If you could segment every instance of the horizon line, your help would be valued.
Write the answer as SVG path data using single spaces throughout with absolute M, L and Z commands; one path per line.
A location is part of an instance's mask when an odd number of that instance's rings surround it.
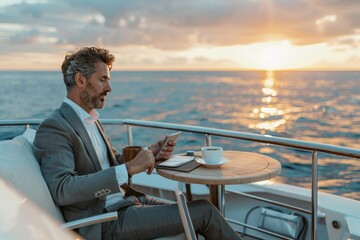
M 165 69 L 157 68 L 159 69 L 145 68 L 119 68 L 110 70 L 113 72 L 122 71 L 133 72 L 137 71 L 142 72 L 174 72 L 178 71 L 179 72 L 190 72 L 205 71 L 209 72 L 242 71 L 276 72 L 297 71 L 353 71 L 360 71 L 360 69 L 344 68 L 302 68 L 280 69 L 266 69 L 244 68 L 220 68 L 216 69 L 210 68 L 181 68 Z M 22 72 L 26 72 L 30 71 L 35 72 L 51 72 L 62 71 L 59 69 L 37 69 L 33 70 L 29 69 L 0 69 L 0 72 L 15 72 L 17 71 Z

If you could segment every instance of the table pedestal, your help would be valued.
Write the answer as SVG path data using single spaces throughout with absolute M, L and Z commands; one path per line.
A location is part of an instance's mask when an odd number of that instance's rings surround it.
M 210 185 L 210 200 L 219 210 L 224 216 L 225 213 L 225 186 L 223 185 Z

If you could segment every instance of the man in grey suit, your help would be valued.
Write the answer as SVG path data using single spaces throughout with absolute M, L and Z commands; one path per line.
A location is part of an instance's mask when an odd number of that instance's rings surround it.
M 126 184 L 128 177 L 147 170 L 148 174 L 152 172 L 156 160 L 169 158 L 176 144 L 173 140 L 161 151 L 159 157 L 155 159 L 166 138 L 144 149 L 131 161 L 124 163 L 121 154 L 113 148 L 98 118 L 99 114 L 95 109 L 103 109 L 107 93 L 111 92 L 110 79 L 110 73 L 115 57 L 106 49 L 94 47 L 85 47 L 67 54 L 62 65 L 62 72 L 67 91 L 67 96 L 59 108 L 39 126 L 34 142 L 36 153 L 41 165 L 41 169 L 55 203 L 59 206 L 66 221 L 74 220 L 99 214 L 108 211 L 118 211 L 118 220 L 90 226 L 79 229 L 78 233 L 88 239 L 151 239 L 163 236 L 169 236 L 181 233 L 183 229 L 177 205 L 162 203 L 134 190 Z M 189 201 L 189 209 L 195 230 L 207 239 L 240 239 L 218 211 L 212 204 L 205 200 Z

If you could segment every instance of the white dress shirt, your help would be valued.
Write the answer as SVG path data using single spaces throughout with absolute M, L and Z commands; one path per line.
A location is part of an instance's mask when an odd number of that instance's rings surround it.
M 83 109 L 69 98 L 65 97 L 64 102 L 68 104 L 72 107 L 79 117 L 88 133 L 93 145 L 100 163 L 102 170 L 110 167 L 108 159 L 108 154 L 106 145 L 95 123 L 99 119 L 99 114 L 94 108 L 89 114 Z M 107 196 L 106 201 L 106 206 L 112 205 L 114 203 L 122 199 L 124 193 L 120 186 L 128 181 L 128 173 L 125 165 L 124 164 L 115 166 L 116 176 L 119 188 L 120 188 L 120 193 L 111 194 Z

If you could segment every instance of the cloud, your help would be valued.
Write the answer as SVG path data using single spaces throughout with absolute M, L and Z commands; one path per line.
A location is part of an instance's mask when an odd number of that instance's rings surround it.
M 23 3 L 6 6 L 0 9 L 0 22 L 28 26 L 28 33 L 16 32 L 8 38 L 16 43 L 20 41 L 31 43 L 36 40 L 36 27 L 52 27 L 56 29 L 56 36 L 49 34 L 58 39 L 58 44 L 86 45 L 99 43 L 114 46 L 141 45 L 170 50 L 190 48 L 195 45 L 211 45 L 215 46 L 248 44 L 261 41 L 288 39 L 295 44 L 302 45 L 323 42 L 345 35 L 353 34 L 360 25 L 360 17 L 356 9 L 360 9 L 360 1 L 354 0 L 322 0 L 318 1 L 302 0 L 290 1 L 286 0 L 270 1 L 234 1 L 200 0 L 196 1 L 160 0 L 153 2 L 144 0 L 140 1 L 114 0 L 50 0 L 45 3 L 29 4 Z M 49 33 L 37 32 L 48 37 Z M 33 33 L 33 38 L 29 37 Z
M 30 44 L 35 43 L 38 41 L 39 35 L 39 31 L 36 29 L 30 29 L 32 30 L 17 33 L 11 36 L 10 35 L 10 39 L 11 43 L 18 44 L 18 43 L 25 44 Z
M 360 7 L 360 0 L 274 0 L 270 1 L 254 0 L 160 0 L 153 1 L 145 0 L 37 0 L 32 0 L 30 4 L 25 1 L 9 5 L 0 5 L 0 42 L 3 47 L 0 53 L 5 54 L 20 51 L 26 53 L 55 51 L 56 53 L 82 46 L 89 45 L 105 46 L 124 55 L 125 48 L 137 52 L 137 61 L 131 62 L 131 54 L 125 56 L 129 65 L 161 64 L 165 62 L 171 65 L 191 64 L 224 63 L 230 61 L 229 65 L 237 65 L 231 59 L 225 61 L 224 57 L 201 59 L 190 58 L 177 54 L 181 51 L 201 47 L 210 47 L 242 46 L 264 42 L 273 42 L 287 40 L 293 45 L 300 46 L 308 46 L 320 44 L 325 44 L 337 50 L 345 52 L 360 47 L 360 15 L 358 11 Z M 153 49 L 155 54 L 139 55 L 144 48 Z M 174 55 L 157 56 L 166 52 Z

